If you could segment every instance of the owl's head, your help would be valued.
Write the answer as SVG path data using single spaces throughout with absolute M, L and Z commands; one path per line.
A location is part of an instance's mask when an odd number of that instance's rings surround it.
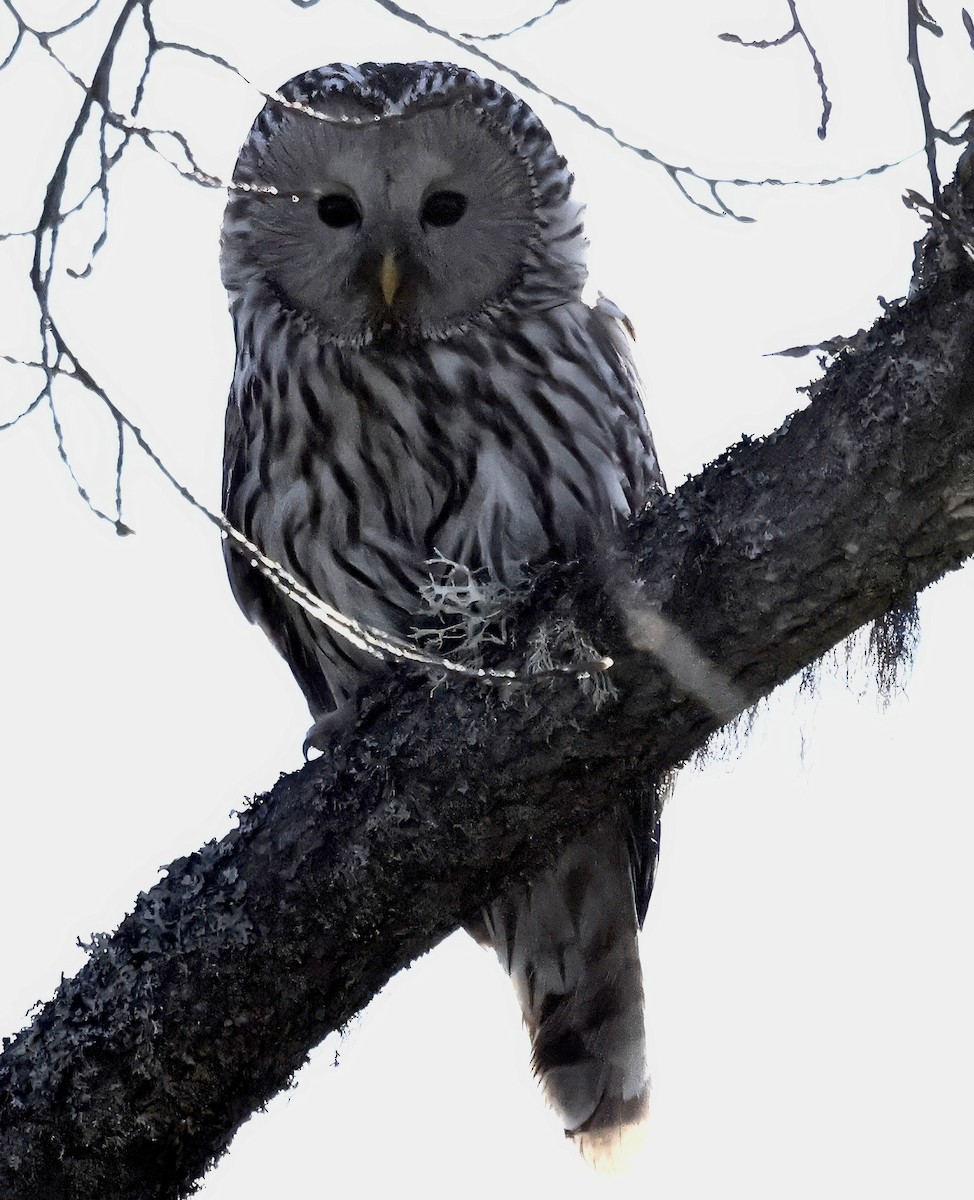
M 453 65 L 421 63 L 323 67 L 292 79 L 261 111 L 240 153 L 224 223 L 221 272 L 232 301 L 277 305 L 313 323 L 324 339 L 359 344 L 387 334 L 417 339 L 438 338 L 503 312 L 542 310 L 578 297 L 585 279 L 585 249 L 580 204 L 571 197 L 572 177 L 541 122 L 525 104 L 500 86 Z

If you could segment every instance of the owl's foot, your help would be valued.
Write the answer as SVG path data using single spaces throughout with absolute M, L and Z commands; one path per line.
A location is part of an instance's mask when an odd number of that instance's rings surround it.
M 354 724 L 358 716 L 359 706 L 357 699 L 349 698 L 340 703 L 335 709 L 318 719 L 309 729 L 303 742 L 303 752 L 306 759 L 313 758 L 312 750 L 322 754 L 331 746 L 336 736 L 346 733 Z

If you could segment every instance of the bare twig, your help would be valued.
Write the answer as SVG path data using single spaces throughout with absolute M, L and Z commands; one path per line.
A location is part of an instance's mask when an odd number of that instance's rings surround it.
M 463 39 L 481 41 L 490 41 L 504 39 L 531 28 L 549 16 L 562 6 L 567 4 L 571 0 L 555 0 L 547 10 L 531 18 L 517 26 L 509 30 L 487 34 L 462 33 L 457 35 Z
M 534 80 L 492 56 L 471 41 L 469 35 L 457 34 L 433 25 L 417 14 L 404 8 L 394 0 L 373 0 L 384 10 L 436 37 L 440 37 L 515 79 L 520 87 L 569 112 L 584 124 L 609 138 L 616 146 L 662 169 L 691 204 L 711 215 L 731 217 L 738 221 L 747 222 L 751 219 L 732 210 L 720 194 L 723 188 L 782 187 L 826 187 L 859 181 L 899 167 L 922 151 L 914 151 L 896 160 L 874 165 L 855 173 L 813 180 L 767 177 L 759 179 L 736 177 L 709 177 L 691 167 L 668 162 L 647 147 L 628 141 L 584 110 L 545 89 Z M 685 181 L 697 184 L 708 191 L 715 203 L 715 208 L 695 197 Z M 831 103 L 826 95 L 823 99 L 823 128 L 831 109 Z M 824 76 L 819 76 L 820 64 L 816 74 L 824 89 Z M 816 63 L 818 59 L 811 44 L 807 43 Z M 735 40 L 735 35 L 726 35 L 729 40 Z
M 114 515 L 107 514 L 96 507 L 75 474 L 63 445 L 54 394 L 54 383 L 73 363 L 75 375 L 82 369 L 61 334 L 50 308 L 50 289 L 55 267 L 59 235 L 64 221 L 62 206 L 69 164 L 76 145 L 87 125 L 98 95 L 107 96 L 115 54 L 129 20 L 149 0 L 126 0 L 111 32 L 64 148 L 47 187 L 39 220 L 33 232 L 34 251 L 29 276 L 38 308 L 42 368 L 44 379 L 41 395 L 51 411 L 60 457 L 69 471 L 81 497 L 95 515 L 114 524 L 118 533 L 128 532 L 121 519 L 121 468 L 123 460 L 123 426 L 113 405 L 108 405 L 116 418 L 118 449 L 116 461 L 116 509 Z M 23 29 L 28 29 L 52 56 L 58 58 L 50 48 L 51 32 L 39 33 L 27 26 L 8 0 L 3 1 Z M 104 171 L 104 145 L 102 128 L 101 150 L 103 171 L 98 188 L 107 206 L 107 181 Z M 95 245 L 103 244 L 106 235 L 104 230 Z
M 832 108 L 832 104 L 828 94 L 823 68 L 816 49 L 803 26 L 797 10 L 797 0 L 787 0 L 792 19 L 792 26 L 786 33 L 772 40 L 746 41 L 736 34 L 726 33 L 718 35 L 721 40 L 734 43 L 744 47 L 760 49 L 776 48 L 784 45 L 796 36 L 801 38 L 811 58 L 814 72 L 819 88 L 822 103 L 821 118 L 817 131 L 818 138 L 824 140 L 827 135 L 827 127 Z
M 417 14 L 404 8 L 393 0 L 374 0 L 380 7 L 394 16 L 434 36 L 440 37 L 516 80 L 520 87 L 544 98 L 553 104 L 569 112 L 581 122 L 610 138 L 616 145 L 663 169 L 690 203 L 710 215 L 731 217 L 739 221 L 749 220 L 736 213 L 722 201 L 718 190 L 721 185 L 739 182 L 735 181 L 708 178 L 689 167 L 669 163 L 647 148 L 628 141 L 587 112 L 576 105 L 546 90 L 534 80 L 475 45 L 469 35 L 457 34 L 433 25 Z M 712 207 L 694 196 L 683 181 L 685 179 L 698 181 L 708 189 L 717 206 Z
M 908 28 L 908 59 L 913 71 L 923 124 L 924 146 L 932 190 L 932 198 L 935 204 L 940 196 L 940 184 L 936 154 L 936 143 L 941 134 L 934 124 L 930 110 L 930 94 L 925 81 L 918 46 L 918 32 L 920 27 L 940 38 L 944 32 L 932 19 L 922 0 L 907 0 Z

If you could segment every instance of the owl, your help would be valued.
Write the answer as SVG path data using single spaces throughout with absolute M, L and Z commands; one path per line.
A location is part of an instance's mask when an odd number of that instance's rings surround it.
M 443 63 L 369 64 L 312 69 L 286 83 L 260 111 L 239 156 L 224 222 L 221 260 L 236 336 L 236 362 L 226 421 L 224 505 L 228 521 L 315 594 L 356 621 L 403 638 L 430 621 L 425 589 L 445 572 L 514 589 L 533 566 L 599 556 L 662 484 L 623 316 L 612 304 L 583 302 L 586 242 L 572 175 L 540 120 L 520 98 L 464 68 Z M 471 932 L 493 948 L 514 982 L 543 1090 L 585 1158 L 609 1170 L 638 1136 L 648 1112 L 642 984 L 636 940 L 657 859 L 658 805 L 633 806 L 568 847 L 539 879 L 502 897 L 471 922 Z M 352 722 L 359 698 L 387 668 L 309 616 L 230 548 L 226 562 L 237 603 L 283 654 L 312 711 L 311 742 Z

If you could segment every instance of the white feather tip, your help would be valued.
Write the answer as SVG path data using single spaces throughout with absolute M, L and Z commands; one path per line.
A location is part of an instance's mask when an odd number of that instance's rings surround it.
M 583 1159 L 600 1175 L 618 1176 L 626 1174 L 645 1146 L 648 1134 L 649 1102 L 649 1089 L 648 1084 L 639 1095 L 629 1100 L 605 1097 L 584 1127 L 566 1133 L 575 1143 Z

